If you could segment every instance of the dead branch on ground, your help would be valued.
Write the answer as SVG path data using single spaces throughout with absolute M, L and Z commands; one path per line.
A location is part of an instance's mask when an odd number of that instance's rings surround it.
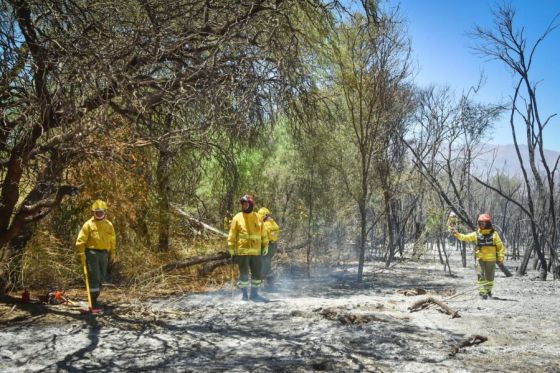
M 201 276 L 205 276 L 211 274 L 216 268 L 227 265 L 231 263 L 231 260 L 227 259 L 221 259 L 221 260 L 210 262 L 205 263 L 199 273 Z
M 512 277 L 513 275 L 509 270 L 504 264 L 505 263 L 497 263 L 498 266 L 500 270 L 504 273 L 506 277 Z
M 225 259 L 221 259 L 214 261 L 216 259 L 213 259 L 205 263 L 203 267 L 199 273 L 203 276 L 211 274 L 216 268 L 230 264 L 232 262 L 227 258 Z M 288 253 L 298 250 L 307 246 L 308 241 L 291 247 L 286 248 L 283 252 Z
M 217 260 L 227 259 L 231 256 L 228 251 L 224 251 L 216 253 L 209 255 L 204 255 L 192 257 L 187 260 L 173 262 L 165 265 L 161 267 L 158 271 L 165 272 L 169 272 L 178 269 L 189 267 L 195 265 L 209 262 Z
M 480 344 L 487 341 L 488 339 L 489 338 L 483 336 L 477 335 L 473 335 L 466 340 L 462 342 L 458 345 L 453 347 L 451 352 L 450 352 L 449 356 L 453 357 L 459 352 L 461 348 Z
M 429 296 L 429 298 L 419 301 L 415 303 L 411 306 L 408 309 L 412 312 L 418 311 L 426 308 L 430 306 L 431 304 L 435 304 L 442 308 L 447 314 L 451 315 L 451 318 L 456 318 L 460 317 L 458 311 L 454 310 L 444 303 L 433 298 Z

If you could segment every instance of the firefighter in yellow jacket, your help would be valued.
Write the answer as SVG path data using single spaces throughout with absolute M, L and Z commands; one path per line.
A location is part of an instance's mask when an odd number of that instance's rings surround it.
M 477 220 L 478 229 L 474 232 L 466 234 L 460 234 L 457 230 L 453 230 L 452 234 L 459 240 L 474 243 L 476 244 L 475 255 L 477 262 L 477 271 L 479 295 L 484 299 L 492 296 L 496 262 L 500 265 L 503 263 L 505 256 L 505 248 L 498 233 L 494 231 L 490 215 L 486 213 L 479 216 Z
M 266 232 L 258 214 L 254 210 L 254 200 L 252 196 L 248 195 L 244 195 L 240 200 L 242 211 L 235 215 L 231 221 L 228 238 L 228 247 L 230 255 L 234 258 L 239 267 L 240 274 L 238 283 L 238 287 L 242 290 L 242 300 L 248 300 L 250 299 L 256 302 L 267 302 L 267 299 L 259 295 L 258 290 L 262 282 L 262 255 L 268 254 L 268 238 Z M 250 285 L 250 294 L 247 292 Z
M 264 287 L 265 291 L 275 291 L 274 280 L 274 275 L 272 271 L 272 260 L 277 250 L 277 241 L 279 237 L 280 228 L 273 218 L 269 208 L 263 207 L 259 209 L 258 213 L 266 231 L 269 240 L 268 253 L 262 257 L 263 262 L 262 277 L 264 281 Z
M 76 249 L 80 258 L 82 265 L 87 264 L 87 277 L 91 300 L 91 313 L 97 313 L 101 312 L 101 308 L 98 303 L 97 300 L 101 291 L 101 286 L 105 279 L 107 272 L 108 261 L 114 262 L 116 255 L 116 241 L 114 228 L 112 223 L 106 218 L 107 204 L 101 200 L 96 200 L 91 207 L 93 214 L 92 218 L 85 222 L 80 231 L 76 241 Z

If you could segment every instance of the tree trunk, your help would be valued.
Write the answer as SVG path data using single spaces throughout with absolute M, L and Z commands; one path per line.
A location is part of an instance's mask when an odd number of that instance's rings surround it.
M 394 228 L 391 204 L 389 199 L 390 195 L 389 197 L 385 192 L 385 211 L 387 228 L 388 236 L 388 252 L 387 259 L 385 265 L 388 268 L 394 257 L 395 251 L 395 247 Z
M 59 206 L 65 196 L 77 194 L 78 188 L 67 185 L 59 185 L 59 181 L 62 176 L 63 161 L 55 151 L 51 159 L 51 163 L 43 168 L 37 178 L 34 187 L 20 203 L 17 210 L 9 223 L 9 227 L 0 234 L 0 291 L 4 291 L 14 285 L 12 275 L 18 276 L 21 272 L 21 258 L 27 243 L 32 236 L 33 228 L 38 220 L 42 219 L 55 208 Z
M 8 244 L 5 257 L 6 261 L 3 260 L 0 265 L 0 289 L 1 293 L 8 291 L 12 288 L 25 284 L 20 284 L 21 276 L 22 262 L 24 254 L 24 250 L 28 242 L 32 237 L 34 228 L 36 224 L 27 224 L 20 234 Z
M 466 242 L 462 241 L 461 241 L 458 243 L 460 248 L 461 253 L 461 257 L 463 269 L 467 267 L 467 258 L 466 251 L 467 253 L 466 246 Z
M 170 185 L 170 166 L 172 158 L 172 153 L 169 148 L 169 141 L 164 139 L 159 142 L 158 147 L 159 154 L 157 168 L 156 172 L 158 192 L 158 212 L 159 216 L 158 237 L 158 248 L 160 252 L 165 252 L 169 251 L 170 223 L 170 204 L 169 199 L 171 190 Z M 172 121 L 172 117 L 170 114 L 165 117 L 165 131 L 170 132 Z
M 436 245 L 439 258 L 439 260 L 440 264 L 444 265 L 445 262 L 443 258 L 440 241 L 439 237 L 435 238 L 436 241 L 435 244 Z
M 365 202 L 366 201 L 362 200 L 359 207 L 360 211 L 360 228 L 359 249 L 359 253 L 358 272 L 357 280 L 360 284 L 363 279 L 363 270 L 365 258 L 365 241 L 367 233 L 366 220 L 366 215 Z
M 544 281 L 547 276 L 547 262 L 543 252 L 536 225 L 535 221 L 531 221 L 531 228 L 533 243 L 530 250 L 526 250 L 523 260 L 519 268 L 517 273 L 520 275 L 525 275 L 529 261 L 530 256 L 533 250 L 535 250 L 537 257 L 540 262 L 542 266 L 542 270 L 540 272 L 540 279 Z

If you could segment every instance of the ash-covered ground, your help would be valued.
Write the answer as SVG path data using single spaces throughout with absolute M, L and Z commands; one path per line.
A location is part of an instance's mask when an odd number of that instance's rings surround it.
M 558 281 L 538 281 L 536 273 L 521 277 L 506 277 L 497 270 L 493 299 L 483 300 L 477 296 L 473 263 L 463 269 L 455 257 L 452 266 L 453 276 L 445 275 L 439 263 L 404 261 L 386 269 L 379 262 L 366 265 L 364 283 L 356 284 L 356 265 L 313 271 L 310 279 L 303 275 L 282 278 L 277 293 L 262 293 L 273 301 L 265 304 L 241 301 L 239 292 L 228 287 L 205 293 L 190 294 L 144 303 L 111 304 L 107 313 L 97 317 L 82 315 L 75 309 L 64 306 L 49 307 L 46 311 L 18 305 L 3 308 L 0 315 L 0 372 L 128 371 L 195 372 L 314 372 L 560 372 L 560 294 Z M 453 318 L 435 304 L 413 313 L 408 309 L 415 303 L 429 297 L 442 302 L 461 316 Z M 454 349 L 473 336 L 488 338 L 484 343 Z M 426 294 L 411 296 L 403 294 L 412 289 L 426 290 Z M 505 263 L 513 270 L 515 263 Z

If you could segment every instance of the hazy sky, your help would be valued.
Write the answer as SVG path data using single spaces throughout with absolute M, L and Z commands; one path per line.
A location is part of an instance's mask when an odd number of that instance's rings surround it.
M 412 40 L 417 73 L 416 82 L 422 86 L 433 84 L 438 85 L 447 85 L 454 89 L 458 95 L 478 82 L 481 72 L 485 74 L 486 82 L 476 99 L 482 102 L 501 102 L 508 101 L 514 91 L 515 80 L 504 64 L 496 61 L 488 61 L 476 55 L 472 49 L 475 43 L 474 39 L 469 34 L 476 26 L 491 27 L 493 23 L 492 7 L 494 9 L 497 1 L 481 0 L 389 0 L 382 4 L 385 8 L 399 6 L 401 15 L 406 19 L 409 34 Z M 549 35 L 537 50 L 534 63 L 530 73 L 533 81 L 540 81 L 537 92 L 541 116 L 548 116 L 557 112 L 559 116 L 552 119 L 545 132 L 545 148 L 560 151 L 560 26 Z M 556 15 L 560 13 L 560 0 L 516 0 L 507 2 L 516 9 L 515 28 L 523 27 L 530 46 L 536 41 Z M 513 144 L 508 113 L 497 123 L 491 142 L 497 144 Z M 525 134 L 518 131 L 518 140 Z M 560 24 L 560 15 L 554 23 Z

